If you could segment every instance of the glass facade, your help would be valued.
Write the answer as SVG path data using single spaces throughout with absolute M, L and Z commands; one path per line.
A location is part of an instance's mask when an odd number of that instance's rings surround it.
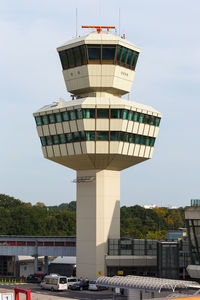
M 160 124 L 160 118 L 155 116 L 149 115 L 126 109 L 102 109 L 96 108 L 98 109 L 91 108 L 83 109 L 79 108 L 77 109 L 71 110 L 59 113 L 51 114 L 47 115 L 37 116 L 35 117 L 36 125 L 38 126 L 51 124 L 64 121 L 68 121 L 85 118 L 99 118 L 116 119 L 120 119 L 132 121 L 151 125 L 158 127 Z
M 42 146 L 54 145 L 66 143 L 85 141 L 121 141 L 131 143 L 135 143 L 143 145 L 149 146 L 149 139 L 150 141 L 150 146 L 153 147 L 155 142 L 155 138 L 137 135 L 131 133 L 115 131 L 80 131 L 82 132 L 78 132 L 63 134 L 48 136 L 44 136 L 40 138 Z
M 86 44 L 76 47 L 65 50 L 59 51 L 59 54 L 63 70 L 76 67 L 87 64 L 117 64 L 130 69 L 135 70 L 137 61 L 140 52 L 135 51 L 119 45 L 99 44 Z

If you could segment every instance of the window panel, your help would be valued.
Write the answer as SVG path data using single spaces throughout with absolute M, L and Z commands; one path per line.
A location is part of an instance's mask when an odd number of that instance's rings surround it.
M 124 136 L 124 140 L 125 142 L 129 142 L 129 133 L 125 133 Z
M 126 56 L 127 52 L 128 49 L 124 47 L 123 47 L 121 59 L 121 63 L 125 63 Z
M 68 67 L 68 62 L 67 57 L 66 50 L 59 52 L 59 55 L 63 70 L 67 69 Z
M 62 117 L 61 113 L 57 113 L 55 114 L 56 122 L 60 123 L 58 122 L 62 122 Z
M 142 123 L 144 122 L 144 114 L 141 113 L 139 118 L 139 122 Z
M 49 120 L 51 124 L 54 123 L 55 123 L 55 115 L 54 114 L 50 114 L 49 116 Z
M 95 141 L 95 132 L 93 131 L 87 131 L 85 132 L 86 136 L 86 141 Z
M 35 119 L 37 127 L 38 126 L 42 125 L 42 120 L 40 116 L 36 116 Z
M 97 109 L 97 118 L 109 118 L 109 109 Z
M 48 117 L 47 115 L 43 115 L 42 118 L 42 122 L 44 125 L 48 125 L 49 124 Z
M 95 118 L 95 109 L 84 109 L 83 112 L 84 118 Z
M 123 111 L 123 117 L 124 121 L 126 119 L 128 119 L 128 111 L 129 110 L 125 109 Z
M 111 131 L 110 134 L 110 140 L 113 141 L 118 141 L 119 136 L 119 132 L 117 131 Z
M 146 146 L 150 146 L 150 137 L 146 137 Z
M 47 136 L 46 139 L 48 147 L 49 145 L 53 145 L 52 137 L 51 136 Z
M 120 62 L 121 52 L 122 48 L 119 44 L 117 47 L 117 62 Z
M 81 141 L 85 141 L 85 132 L 83 131 L 80 132 L 80 137 Z
M 129 111 L 128 118 L 128 120 L 133 120 L 133 111 Z
M 155 126 L 159 126 L 160 122 L 160 118 L 156 117 L 155 124 Z
M 136 135 L 135 140 L 135 144 L 140 144 L 140 136 L 138 135 Z
M 88 60 L 100 60 L 101 56 L 101 50 L 100 45 L 87 45 L 88 49 Z
M 81 108 L 80 108 L 78 109 L 77 110 L 77 119 L 82 119 L 83 117 L 83 113 Z
M 75 66 L 73 54 L 72 49 L 68 49 L 67 51 L 66 49 L 68 61 L 69 65 L 69 67 L 74 67 Z
M 135 141 L 135 137 L 134 134 L 131 134 L 129 138 L 129 142 L 132 143 L 136 142 Z
M 132 68 L 135 70 L 136 65 L 139 53 L 135 51 L 134 50 L 134 54 L 132 64 Z
M 85 46 L 83 45 L 81 46 L 80 47 L 81 58 L 82 64 L 86 64 L 86 59 Z
M 68 111 L 64 111 L 66 112 L 62 112 L 62 115 L 63 121 L 68 121 L 69 120 L 69 116 Z
M 124 141 L 125 136 L 125 132 L 120 132 L 120 141 Z
M 97 134 L 97 140 L 102 141 L 108 141 L 109 137 L 108 139 L 109 135 L 109 132 L 107 131 L 98 131 Z
M 155 121 L 155 117 L 154 116 L 150 116 L 150 125 L 154 125 Z
M 73 51 L 75 60 L 75 64 L 76 66 L 80 66 L 81 64 L 81 57 L 79 47 L 75 47 L 74 49 L 73 47 Z
M 146 124 L 150 124 L 150 120 L 151 116 L 149 115 L 145 115 L 144 120 L 145 125 Z
M 68 133 L 66 134 L 67 142 L 69 142 L 69 143 L 73 141 L 72 133 Z
M 139 113 L 138 112 L 134 112 L 134 115 L 133 120 L 136 122 L 138 122 L 139 118 Z
M 46 138 L 44 137 L 40 137 L 41 142 L 42 146 L 46 146 Z
M 76 118 L 76 114 L 74 110 L 70 110 L 72 111 L 69 111 L 70 116 L 70 120 L 75 120 Z
M 60 143 L 58 135 L 54 135 L 53 138 L 53 144 L 56 145 Z
M 79 142 L 80 140 L 79 132 L 75 132 L 73 133 L 74 139 L 73 138 L 74 142 Z
M 145 136 L 141 136 L 140 143 L 143 145 L 145 145 Z
M 61 134 L 59 135 L 60 139 L 60 142 L 61 144 L 65 144 L 66 142 L 66 135 L 65 134 Z
M 151 138 L 150 142 L 150 146 L 152 146 L 153 147 L 155 143 L 155 138 Z
M 127 61 L 126 63 L 129 67 L 131 63 L 131 59 L 132 57 L 133 51 L 129 49 L 128 52 Z
M 102 60 L 108 60 L 106 61 L 112 60 L 113 62 L 115 55 L 115 46 L 111 45 L 103 45 L 102 48 Z
M 122 118 L 121 117 L 121 114 L 122 110 L 120 109 L 111 109 L 111 118 L 118 119 Z

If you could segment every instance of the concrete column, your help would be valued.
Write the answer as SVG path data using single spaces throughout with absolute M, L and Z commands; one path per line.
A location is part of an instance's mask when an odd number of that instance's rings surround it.
M 89 170 L 87 171 L 78 171 L 76 176 L 80 179 L 77 183 L 77 191 L 76 224 L 77 228 L 76 235 L 77 274 L 77 277 L 81 277 L 90 279 L 94 279 L 98 277 L 98 275 L 106 275 L 106 269 L 105 256 L 107 253 L 107 247 L 108 239 L 120 239 L 120 171 L 102 170 Z M 83 182 L 85 178 L 91 178 L 91 182 Z
M 44 259 L 44 273 L 47 274 L 48 274 L 48 256 L 45 256 Z
M 34 273 L 37 273 L 38 271 L 38 257 L 39 256 L 35 255 L 34 262 Z

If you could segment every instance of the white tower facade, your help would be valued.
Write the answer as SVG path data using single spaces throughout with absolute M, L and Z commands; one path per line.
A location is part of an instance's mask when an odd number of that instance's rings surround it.
M 151 158 L 153 153 L 155 141 L 158 134 L 161 114 L 151 107 L 131 101 L 123 100 L 121 96 L 130 92 L 135 73 L 135 69 L 140 50 L 129 42 L 107 32 L 96 32 L 72 40 L 57 49 L 59 54 L 63 70 L 63 74 L 67 90 L 74 95 L 74 100 L 66 102 L 57 102 L 46 106 L 34 113 L 38 134 L 40 138 L 44 157 L 77 171 L 77 222 L 76 242 L 77 256 L 77 276 L 93 279 L 100 275 L 106 275 L 105 255 L 107 254 L 107 245 L 108 239 L 120 238 L 120 171 Z

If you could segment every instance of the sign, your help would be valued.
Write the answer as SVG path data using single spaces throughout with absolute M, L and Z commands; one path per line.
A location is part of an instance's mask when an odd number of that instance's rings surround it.
M 122 270 L 118 270 L 117 273 L 119 275 L 124 275 L 124 271 Z
M 102 276 L 102 271 L 100 269 L 98 272 L 99 277 L 100 276 Z

